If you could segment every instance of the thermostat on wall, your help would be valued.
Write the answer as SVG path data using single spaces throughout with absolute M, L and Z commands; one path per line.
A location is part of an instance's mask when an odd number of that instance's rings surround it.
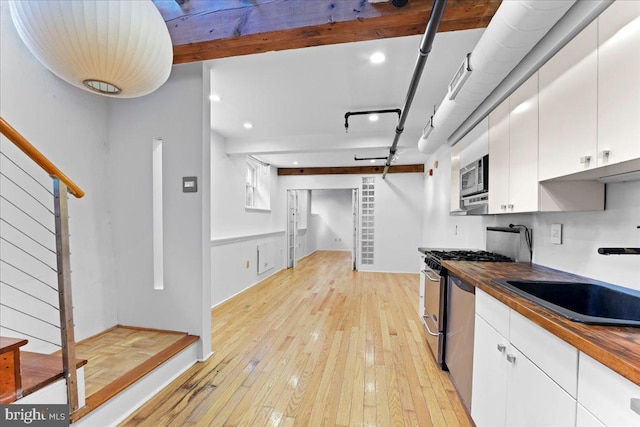
M 187 193 L 188 192 L 197 192 L 197 177 L 193 176 L 195 177 L 183 177 L 183 182 L 182 189 L 183 187 L 183 192 Z

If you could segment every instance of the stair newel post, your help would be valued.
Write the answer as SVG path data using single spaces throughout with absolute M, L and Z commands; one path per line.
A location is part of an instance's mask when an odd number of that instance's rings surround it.
M 69 235 L 68 212 L 68 194 L 67 185 L 54 177 L 53 179 L 56 240 L 57 266 L 61 335 L 63 370 L 67 383 L 68 399 L 70 414 L 78 409 L 78 392 L 77 375 L 75 361 L 75 344 L 71 282 Z

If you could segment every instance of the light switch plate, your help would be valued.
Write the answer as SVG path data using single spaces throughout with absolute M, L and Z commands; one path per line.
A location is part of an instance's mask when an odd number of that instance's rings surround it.
M 197 192 L 197 177 L 193 176 L 194 177 L 183 177 L 183 192 Z
M 552 224 L 551 227 L 551 234 L 550 239 L 552 244 L 561 245 L 562 243 L 562 224 Z

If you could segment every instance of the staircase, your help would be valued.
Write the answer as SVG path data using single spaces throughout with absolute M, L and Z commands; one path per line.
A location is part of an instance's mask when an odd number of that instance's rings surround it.
M 68 212 L 68 193 L 80 199 L 85 193 L 47 158 L 0 116 L 0 132 L 10 144 L 3 139 L 0 148 L 0 187 L 0 285 L 2 289 L 0 320 L 0 334 L 15 338 L 1 338 L 0 391 L 0 403 L 13 402 L 62 378 L 66 381 L 64 389 L 71 414 L 85 403 L 78 396 L 77 366 L 85 363 L 76 361 L 71 282 Z M 29 343 L 30 350 L 37 349 L 40 354 L 20 350 Z M 61 355 L 41 354 L 51 352 L 50 348 L 60 349 Z
M 8 404 L 27 396 L 59 380 L 64 378 L 64 373 L 61 355 L 50 355 L 25 351 L 21 351 L 21 347 L 27 344 L 28 340 L 5 337 L 0 337 L 0 404 Z M 85 360 L 76 360 L 76 369 L 83 367 L 88 362 Z

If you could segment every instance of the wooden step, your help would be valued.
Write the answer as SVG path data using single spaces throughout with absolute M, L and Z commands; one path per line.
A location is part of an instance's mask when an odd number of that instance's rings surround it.
M 64 377 L 62 363 L 62 356 L 56 354 L 52 355 L 21 351 L 20 357 L 22 376 L 22 397 L 26 396 Z M 87 360 L 82 360 L 76 359 L 76 367 L 77 369 L 87 364 Z
M 159 366 L 197 341 L 200 337 L 192 335 L 184 334 L 185 335 L 172 344 L 143 362 L 125 374 L 116 379 L 105 387 L 88 396 L 86 399 L 85 406 L 80 408 L 72 414 L 70 418 L 72 423 L 77 421 L 91 412 L 127 388 L 132 385 Z
M 13 402 L 22 396 L 22 384 L 20 372 L 20 348 L 29 342 L 25 339 L 20 339 L 4 337 L 0 337 L 0 404 L 7 404 Z

